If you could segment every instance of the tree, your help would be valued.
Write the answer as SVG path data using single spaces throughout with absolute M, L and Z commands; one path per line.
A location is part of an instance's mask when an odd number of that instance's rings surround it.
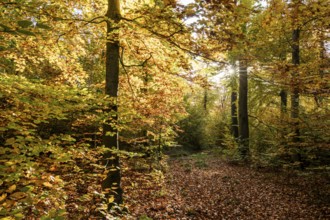
M 231 117 L 231 132 L 234 138 L 238 141 L 239 135 L 239 130 L 237 110 L 237 88 L 236 77 L 233 77 L 231 80 Z
M 241 155 L 244 160 L 248 158 L 249 150 L 249 139 L 248 106 L 248 84 L 247 69 L 247 65 L 246 60 L 241 59 L 239 62 L 239 108 L 238 112 L 239 118 L 239 151 Z
M 293 9 L 293 13 L 292 17 L 293 21 L 292 42 L 292 62 L 294 70 L 292 72 L 292 80 L 291 103 L 291 117 L 293 121 L 294 136 L 293 139 L 294 143 L 299 141 L 300 132 L 299 127 L 299 99 L 300 95 L 299 74 L 298 69 L 300 62 L 300 47 L 299 43 L 300 39 L 300 34 L 301 30 L 297 24 L 297 20 L 299 19 L 299 7 L 301 3 L 300 0 L 296 0 L 292 3 L 294 4 Z
M 119 154 L 115 150 L 119 150 L 118 139 L 118 132 L 117 128 L 118 122 L 118 108 L 117 104 L 119 81 L 119 64 L 120 60 L 119 53 L 118 25 L 121 18 L 120 11 L 120 4 L 119 0 L 108 0 L 108 10 L 106 16 L 108 18 L 107 23 L 107 31 L 106 54 L 106 74 L 105 93 L 113 98 L 113 103 L 109 103 L 109 107 L 106 111 L 110 117 L 105 123 L 103 127 L 103 142 L 105 147 L 109 149 L 104 155 L 106 167 L 107 167 L 107 175 L 102 183 L 102 187 L 106 194 L 110 209 L 114 203 L 118 204 L 122 203 L 121 175 Z
M 235 117 L 236 107 L 235 103 L 237 95 L 234 91 L 232 94 L 232 132 L 235 136 L 239 135 L 239 149 L 242 159 L 247 159 L 249 152 L 249 139 L 247 95 L 247 61 L 249 57 L 248 36 L 248 30 L 247 25 L 250 19 L 252 10 L 252 1 L 219 1 L 203 0 L 189 7 L 190 11 L 195 7 L 197 8 L 193 9 L 201 15 L 198 21 L 198 25 L 195 29 L 201 38 L 198 42 L 202 45 L 198 47 L 203 48 L 199 53 L 208 55 L 215 58 L 220 57 L 224 53 L 228 53 L 232 62 L 239 61 L 239 90 L 238 98 L 239 102 L 238 113 L 238 126 L 234 125 L 236 124 L 237 117 Z

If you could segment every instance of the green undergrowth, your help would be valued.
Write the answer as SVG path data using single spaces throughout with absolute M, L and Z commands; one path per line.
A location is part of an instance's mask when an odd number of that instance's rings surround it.
M 0 105 L 2 110 L 0 118 L 0 218 L 15 219 L 24 219 L 28 217 L 36 219 L 66 219 L 68 212 L 67 202 L 69 198 L 68 191 L 68 183 L 76 178 L 77 184 L 97 177 L 96 169 L 100 169 L 97 159 L 102 151 L 96 148 L 93 137 L 100 136 L 100 131 L 98 126 L 105 116 L 101 114 L 105 104 L 109 99 L 101 95 L 93 94 L 87 88 L 74 88 L 64 85 L 47 85 L 39 80 L 29 80 L 23 77 L 1 74 L 0 79 Z M 102 197 L 101 193 L 95 194 L 99 189 L 92 193 L 92 189 L 83 192 L 82 200 L 93 201 L 98 197 Z M 88 167 L 83 161 L 89 161 Z

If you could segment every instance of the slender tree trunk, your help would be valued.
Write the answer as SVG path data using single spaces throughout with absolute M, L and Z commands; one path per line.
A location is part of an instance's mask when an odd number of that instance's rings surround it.
M 324 39 L 323 35 L 324 35 L 322 32 L 320 39 L 321 37 L 319 45 L 320 47 L 320 55 L 319 55 L 321 63 L 319 73 L 321 78 L 325 77 L 324 76 L 324 69 L 326 65 L 324 65 L 324 64 L 326 57 L 327 51 L 325 43 L 323 37 Z
M 291 117 L 293 121 L 293 126 L 294 134 L 293 141 L 298 143 L 300 134 L 299 125 L 299 89 L 299 77 L 297 67 L 299 66 L 300 62 L 300 51 L 299 44 L 300 30 L 298 29 L 294 29 L 292 35 L 292 39 L 293 43 L 292 44 L 292 62 L 295 67 L 295 69 L 292 74 L 292 84 L 291 105 Z
M 231 130 L 232 134 L 236 141 L 239 137 L 238 125 L 237 108 L 237 92 L 235 90 L 237 89 L 232 88 L 233 90 L 231 94 L 231 119 L 232 123 L 231 126 Z
M 204 93 L 203 102 L 203 107 L 205 111 L 206 112 L 207 112 L 208 96 L 208 88 L 209 90 L 208 81 L 208 75 L 206 75 L 204 79 L 204 87 L 203 85 L 204 89 Z
M 323 81 L 324 73 L 325 73 L 324 70 L 325 66 L 324 64 L 326 57 L 326 46 L 325 46 L 323 33 L 318 34 L 320 35 L 320 41 L 319 43 L 320 51 L 319 57 L 320 61 L 319 72 L 320 80 Z M 321 107 L 322 106 L 322 102 L 323 100 L 322 96 L 319 96 L 320 91 L 316 91 L 318 90 L 317 88 L 314 92 L 314 99 L 317 107 Z
M 299 18 L 299 7 L 301 4 L 301 0 L 294 0 L 293 17 L 292 45 L 292 62 L 294 69 L 291 74 L 292 80 L 291 103 L 291 114 L 292 126 L 293 136 L 292 141 L 295 145 L 295 150 L 292 155 L 293 162 L 299 162 L 300 169 L 304 169 L 300 152 L 298 142 L 300 142 L 299 116 L 299 107 L 300 103 L 299 102 L 300 96 L 299 91 L 300 93 L 299 76 L 299 72 L 298 68 L 300 64 L 300 47 L 299 43 L 300 37 L 300 30 L 298 26 L 297 22 Z
M 239 63 L 239 135 L 240 139 L 239 146 L 239 150 L 243 160 L 247 160 L 249 156 L 249 134 L 248 113 L 248 88 L 247 69 L 247 65 L 246 60 L 240 60 Z
M 203 107 L 206 113 L 207 109 L 208 97 L 208 89 L 206 88 L 204 88 L 204 94 L 203 103 Z
M 288 132 L 287 127 L 287 108 L 288 98 L 288 94 L 286 89 L 282 89 L 279 95 L 280 95 L 281 104 L 280 109 L 281 107 L 281 113 L 280 117 L 282 128 L 280 132 L 281 137 L 281 141 L 280 142 L 282 146 L 286 146 L 287 144 L 286 138 L 285 138 Z
M 282 89 L 280 93 L 281 103 L 281 118 L 284 118 L 284 116 L 287 112 L 287 97 L 288 95 L 286 90 L 284 89 Z
M 286 88 L 282 88 L 279 95 L 280 95 L 281 103 L 281 119 L 283 120 L 284 117 L 287 113 L 288 94 L 287 90 Z M 281 61 L 285 62 L 286 60 L 287 55 L 286 51 L 283 51 L 281 52 L 279 57 Z M 285 46 L 281 44 L 280 46 L 283 47 Z
M 107 21 L 107 32 L 106 55 L 106 78 L 105 93 L 114 99 L 113 103 L 109 103 L 109 109 L 107 109 L 108 113 L 111 112 L 111 117 L 103 126 L 104 133 L 103 134 L 103 141 L 106 148 L 113 149 L 119 149 L 118 140 L 118 133 L 117 129 L 118 119 L 118 108 L 117 103 L 119 79 L 119 41 L 118 36 L 116 36 L 114 32 L 118 27 L 116 27 L 120 20 L 120 7 L 119 0 L 108 0 L 108 10 L 106 16 L 114 22 Z M 111 150 L 104 155 L 107 171 L 107 176 L 102 183 L 102 188 L 106 195 L 109 206 L 110 209 L 114 203 L 121 204 L 122 202 L 121 175 L 119 155 Z

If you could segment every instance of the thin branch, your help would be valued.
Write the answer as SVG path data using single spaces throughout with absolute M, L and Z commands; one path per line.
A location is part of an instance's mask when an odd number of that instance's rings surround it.
M 124 48 L 122 48 L 121 56 L 120 59 L 119 59 L 125 73 L 126 74 L 128 83 L 130 88 L 132 92 L 132 96 L 134 101 L 136 100 L 136 98 L 132 85 L 130 81 L 130 78 L 128 73 L 123 62 L 123 58 L 122 58 L 123 56 Z
M 128 65 L 124 64 L 124 59 L 123 61 L 124 53 L 124 48 L 122 48 L 122 51 L 120 59 L 121 62 L 124 67 L 144 67 L 147 62 L 152 58 L 152 53 L 149 54 L 149 57 L 140 64 L 136 64 Z
M 278 127 L 272 126 L 264 122 L 260 119 L 258 117 L 251 115 L 249 115 L 247 116 L 253 118 L 257 120 L 259 124 L 261 124 L 265 125 L 272 133 L 273 129 L 277 131 L 280 131 L 280 129 L 276 128 Z
M 147 30 L 151 33 L 161 38 L 166 40 L 167 42 L 171 44 L 177 48 L 194 56 L 200 57 L 207 60 L 217 63 L 224 64 L 229 64 L 226 62 L 217 60 L 213 58 L 203 55 L 199 53 L 183 47 L 175 42 L 168 36 L 158 33 L 145 27 L 141 27 Z
M 50 17 L 56 20 L 67 21 L 74 21 L 83 22 L 87 23 L 85 25 L 92 23 L 95 24 L 99 24 L 103 22 L 106 22 L 106 20 L 104 16 L 101 16 L 95 17 L 89 20 L 74 18 L 67 18 L 55 17 L 51 15 L 48 14 L 50 13 L 47 13 Z M 99 21 L 95 21 L 99 19 L 100 19 L 102 20 Z
M 169 43 L 179 49 L 191 55 L 203 58 L 204 59 L 217 63 L 224 64 L 229 64 L 226 62 L 217 60 L 213 58 L 203 55 L 199 53 L 183 47 L 177 43 L 172 40 L 171 38 L 176 34 L 177 34 L 184 31 L 181 29 L 169 35 L 165 35 L 157 32 L 137 22 L 136 23 L 136 19 L 128 19 L 124 17 L 123 17 L 120 19 L 127 21 L 135 23 L 135 24 L 151 33 L 153 35 L 166 40 Z

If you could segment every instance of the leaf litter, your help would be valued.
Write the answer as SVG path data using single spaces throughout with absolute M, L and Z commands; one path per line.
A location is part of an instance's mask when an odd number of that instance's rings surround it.
M 308 220 L 319 219 L 330 219 L 330 183 L 329 178 L 323 175 L 301 175 L 297 172 L 284 172 L 253 169 L 245 166 L 231 164 L 212 155 L 207 155 L 200 159 L 189 156 L 178 158 L 168 158 L 168 166 L 163 177 L 154 178 L 155 173 L 151 172 L 146 176 L 146 171 L 127 170 L 123 182 L 126 203 L 132 216 L 123 219 L 232 219 L 304 219 Z

